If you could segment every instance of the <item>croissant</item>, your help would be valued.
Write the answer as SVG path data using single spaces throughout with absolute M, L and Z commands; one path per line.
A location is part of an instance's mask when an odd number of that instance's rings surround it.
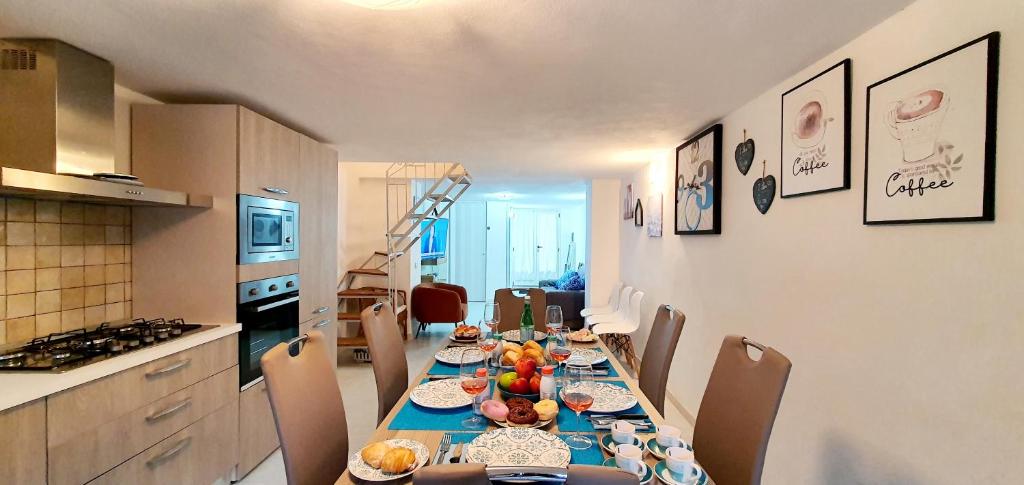
M 402 447 L 398 447 L 390 450 L 384 455 L 383 460 L 380 465 L 380 469 L 384 472 L 389 473 L 402 473 L 408 471 L 414 464 L 416 460 L 415 453 L 410 449 Z
M 367 446 L 362 450 L 361 455 L 362 459 L 369 465 L 374 468 L 381 468 L 381 463 L 387 453 L 392 450 L 392 447 L 385 442 L 381 442 L 377 442 Z

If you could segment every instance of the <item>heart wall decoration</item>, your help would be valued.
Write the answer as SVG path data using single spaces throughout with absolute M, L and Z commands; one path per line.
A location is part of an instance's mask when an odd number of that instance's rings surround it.
M 744 140 L 736 146 L 735 153 L 735 161 L 740 172 L 744 175 L 748 173 L 755 155 L 755 145 L 754 140 L 747 138 L 746 130 L 744 128 L 743 133 Z
M 772 175 L 766 175 L 766 162 L 763 160 L 763 166 L 762 177 L 756 180 L 753 185 L 753 197 L 755 206 L 762 214 L 766 214 L 772 205 L 776 192 L 776 178 Z

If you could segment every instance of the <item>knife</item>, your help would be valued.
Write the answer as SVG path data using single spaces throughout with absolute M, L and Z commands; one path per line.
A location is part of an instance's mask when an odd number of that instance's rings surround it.
M 461 447 L 463 444 L 457 444 L 450 447 L 443 457 L 440 463 L 445 464 L 450 464 L 453 456 L 456 449 Z

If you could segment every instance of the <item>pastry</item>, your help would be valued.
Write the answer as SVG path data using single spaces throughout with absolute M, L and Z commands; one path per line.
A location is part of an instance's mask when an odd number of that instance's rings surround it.
M 361 458 L 369 465 L 374 468 L 380 468 L 382 460 L 387 453 L 392 450 L 392 447 L 385 442 L 381 441 L 366 446 L 361 452 Z
M 380 466 L 380 470 L 387 473 L 403 473 L 409 470 L 415 464 L 416 458 L 415 454 L 411 449 L 402 447 L 396 447 L 387 452 L 384 456 Z
M 507 418 L 508 423 L 518 426 L 531 426 L 539 421 L 539 414 L 534 410 L 532 405 L 528 407 L 521 406 L 510 408 Z
M 461 340 L 473 340 L 478 338 L 480 331 L 478 327 L 471 326 L 467 325 L 460 325 L 455 328 L 454 334 L 455 338 Z
M 596 340 L 596 336 L 588 329 L 581 329 L 576 331 L 568 333 L 568 338 L 573 341 L 582 342 L 588 342 Z
M 541 350 L 531 348 L 524 351 L 523 358 L 527 358 L 534 361 L 536 363 L 537 367 L 541 367 L 546 364 L 545 360 L 542 354 Z
M 508 350 L 503 354 L 502 359 L 502 365 L 509 366 L 513 365 L 521 358 L 523 354 L 514 350 Z
M 481 405 L 481 413 L 488 418 L 498 422 L 504 422 L 509 412 L 509 408 L 502 402 L 494 400 L 486 400 Z
M 533 405 L 533 409 L 537 412 L 540 420 L 547 420 L 554 419 L 558 412 L 558 405 L 555 401 L 548 399 L 544 399 Z
M 525 398 L 518 397 L 514 397 L 505 401 L 505 404 L 508 408 L 510 413 L 514 408 L 525 407 L 533 410 L 533 403 Z
M 522 346 L 516 343 L 512 342 L 505 342 L 503 348 L 506 353 L 512 351 L 518 354 L 522 354 L 524 350 Z
M 524 343 L 522 347 L 524 350 L 524 352 L 531 349 L 538 351 L 538 352 L 542 350 L 542 348 L 538 342 L 531 340 Z

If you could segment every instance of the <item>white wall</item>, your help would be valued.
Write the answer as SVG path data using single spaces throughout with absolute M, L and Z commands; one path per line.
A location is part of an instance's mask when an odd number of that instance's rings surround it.
M 695 414 L 721 341 L 726 334 L 744 334 L 778 349 L 793 361 L 793 369 L 771 440 L 764 475 L 765 484 L 816 483 L 841 484 L 1020 483 L 1024 474 L 1024 399 L 1024 304 L 1018 280 L 1024 269 L 1019 243 L 1024 233 L 1024 195 L 1016 185 L 1024 174 L 1019 158 L 1024 151 L 1024 91 L 1024 4 L 1016 0 L 921 0 L 725 117 L 722 236 L 673 236 L 671 196 L 665 196 L 666 236 L 654 240 L 620 220 L 622 279 L 649 292 L 643 318 L 648 326 L 658 303 L 672 303 L 688 315 L 672 368 L 668 390 Z M 996 29 L 1002 32 L 997 157 L 996 222 L 986 223 L 869 227 L 862 225 L 865 89 L 869 84 Z M 755 211 L 750 192 L 756 176 L 741 176 L 731 156 L 744 128 L 756 140 L 757 161 L 767 157 L 771 172 L 778 176 L 780 93 L 847 56 L 852 58 L 852 190 L 777 201 L 766 216 Z M 649 178 L 666 179 L 660 190 L 671 195 L 671 179 L 640 172 L 632 180 L 641 197 L 650 190 Z M 610 205 L 619 201 L 614 192 L 604 195 Z M 595 253 L 602 248 L 600 237 L 593 237 Z
M 614 179 L 593 179 L 587 185 L 587 225 L 588 241 L 586 255 L 586 305 L 591 306 L 593 301 L 600 305 L 606 301 L 612 286 L 620 278 L 619 257 L 620 242 L 619 237 L 621 219 L 619 181 Z

